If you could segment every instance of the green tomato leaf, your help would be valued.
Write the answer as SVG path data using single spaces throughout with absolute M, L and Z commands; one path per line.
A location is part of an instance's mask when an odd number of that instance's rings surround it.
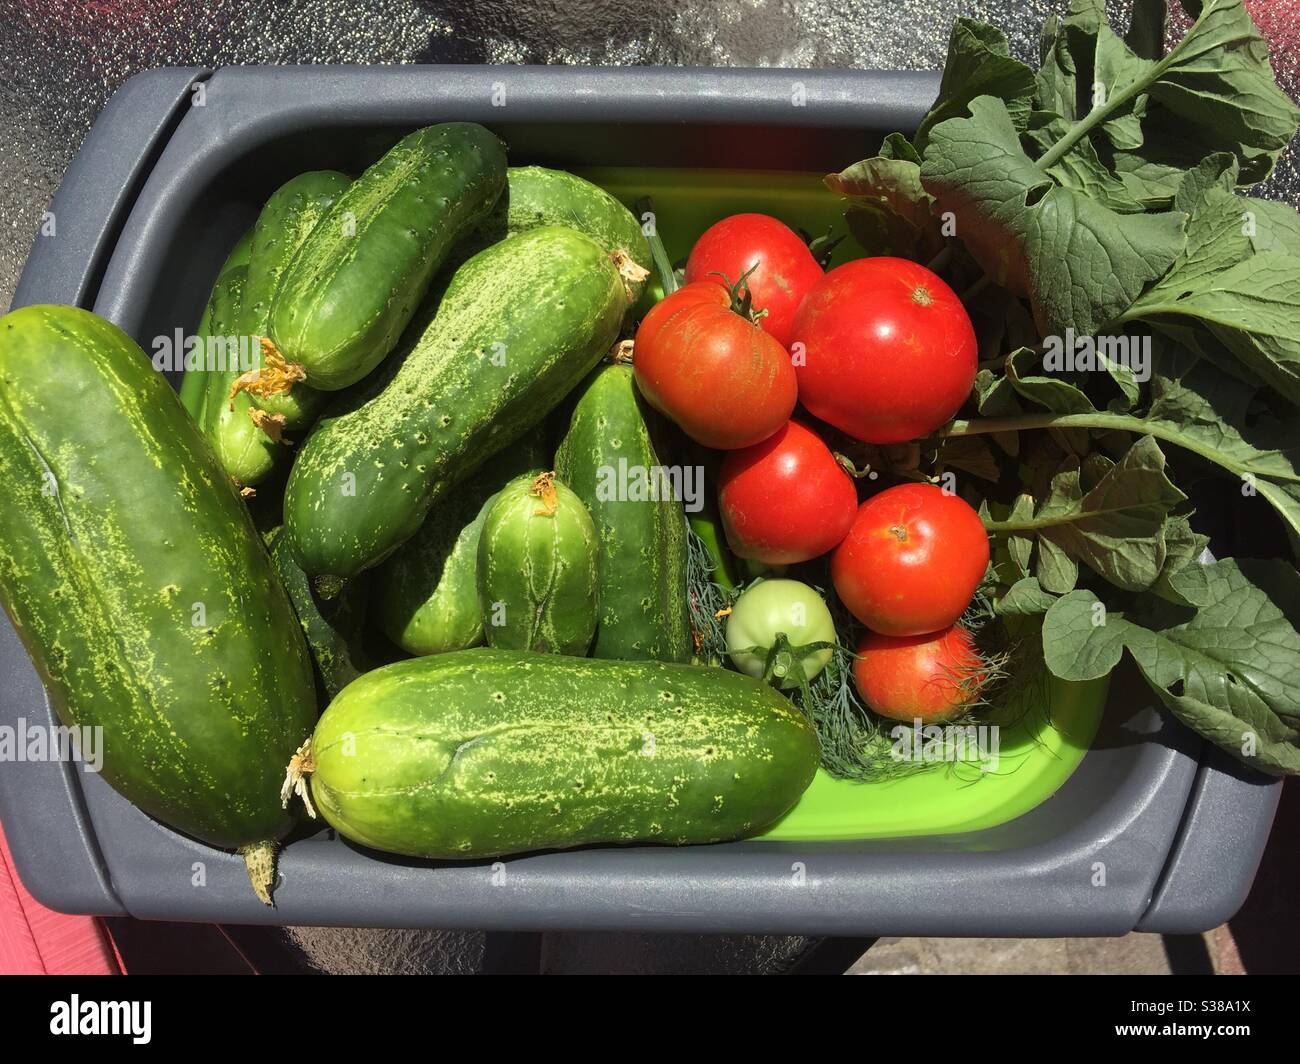
M 1079 680 L 1106 674 L 1127 648 L 1149 684 L 1172 713 L 1200 735 L 1247 764 L 1271 774 L 1300 773 L 1300 583 L 1300 574 L 1285 561 L 1226 560 L 1204 566 L 1209 600 L 1196 610 L 1148 598 L 1129 616 L 1107 611 L 1091 591 L 1075 591 L 1049 607 L 1043 625 L 1044 656 L 1049 670 L 1064 679 Z
M 1066 414 L 1091 412 L 1095 408 L 1084 392 L 1068 382 L 1056 377 L 1025 374 L 1025 370 L 1033 366 L 1039 360 L 1037 355 L 1032 349 L 1022 348 L 1008 355 L 1005 365 L 1007 380 L 1016 393 L 1036 404 L 1054 412 Z
M 1145 210 L 1145 204 L 1135 197 L 1123 181 L 1109 170 L 1101 160 L 1091 142 L 1085 138 L 1057 163 L 1047 168 L 1046 172 L 1064 187 L 1092 197 L 1110 209 L 1122 214 L 1139 213 Z M 1068 123 L 1058 115 L 1043 111 L 1034 111 L 1025 137 L 1043 153 L 1069 130 Z
M 1182 605 L 1199 606 L 1208 605 L 1212 600 L 1205 565 L 1201 564 L 1209 538 L 1194 531 L 1185 516 L 1172 516 L 1165 526 L 1166 560 L 1159 576 L 1151 589 L 1154 593 L 1171 602 Z
M 1217 210 L 1222 222 L 1235 216 L 1236 238 L 1231 227 L 1220 229 L 1221 243 L 1208 236 L 1196 250 L 1196 257 L 1177 269 L 1137 301 L 1122 317 L 1127 321 L 1142 319 L 1161 329 L 1172 318 L 1174 325 L 1192 323 L 1208 333 L 1218 348 L 1231 352 L 1254 376 L 1268 384 L 1293 403 L 1300 404 L 1300 268 L 1300 258 L 1276 249 L 1254 254 L 1231 265 L 1225 263 L 1244 245 L 1249 253 L 1250 239 L 1240 233 L 1242 222 L 1241 201 L 1229 196 Z
M 1077 580 L 1076 562 L 1081 562 L 1115 586 L 1128 590 L 1148 589 L 1160 575 L 1166 563 L 1165 523 L 1170 512 L 1187 498 L 1165 475 L 1165 458 L 1154 440 L 1144 436 L 1086 492 L 1081 482 L 1080 463 L 1070 456 L 1052 479 L 1049 492 L 1030 517 L 1014 514 L 1006 521 L 988 523 L 989 532 L 1036 538 L 1038 557 L 1037 576 L 1044 589 L 1060 594 L 1072 588 Z
M 1007 39 L 1001 31 L 989 25 L 967 18 L 958 18 L 951 31 L 947 57 L 936 102 L 921 122 L 913 141 L 917 152 L 924 154 L 931 130 L 945 120 L 966 114 L 968 106 L 976 97 L 987 95 L 999 98 L 1003 101 L 1014 124 L 1020 129 L 1026 124 L 1035 88 L 1035 74 L 1029 67 L 1010 57 Z
M 1159 59 L 1164 52 L 1165 27 L 1167 16 L 1166 0 L 1136 0 L 1133 6 L 1130 27 L 1124 38 L 1125 42 L 1134 54 L 1144 59 L 1151 60 Z
M 839 173 L 827 175 L 824 180 L 828 189 L 848 199 L 845 214 L 846 222 L 856 241 L 870 254 L 889 254 L 922 259 L 932 257 L 944 244 L 939 222 L 934 213 L 934 199 L 921 185 L 919 164 L 908 159 L 890 158 L 881 155 L 858 162 Z
M 1262 180 L 1294 135 L 1300 120 L 1300 111 L 1277 85 L 1268 58 L 1268 49 L 1241 0 L 1183 0 L 1182 6 L 1196 19 L 1189 31 L 1164 59 L 1151 65 L 1150 97 L 1184 122 L 1175 127 L 1180 133 L 1189 125 L 1214 136 L 1215 150 L 1232 151 L 1241 161 L 1244 181 Z
M 1057 186 L 1025 153 L 1003 102 L 982 96 L 971 103 L 971 117 L 951 119 L 934 127 L 921 169 L 922 182 L 943 211 L 952 211 L 957 220 L 957 235 L 990 278 L 1031 301 L 1035 321 L 1042 335 L 1062 335 L 1068 326 L 1083 334 L 1094 333 L 1125 311 L 1148 285 L 1164 275 L 1184 247 L 1184 215 L 1178 212 L 1150 215 L 1121 215 L 1079 193 Z
M 1079 571 L 1077 563 L 1071 555 L 1052 538 L 1044 536 L 1038 539 L 1037 568 L 1037 576 L 1043 588 L 1053 594 L 1062 595 L 1074 589 L 1078 581 Z
M 987 442 L 977 437 L 956 437 L 942 441 L 935 455 L 934 462 L 937 467 L 956 469 L 969 473 L 991 483 L 996 483 L 1000 478 L 1001 472 Z
M 1017 581 L 1007 591 L 995 604 L 995 612 L 1004 616 L 1026 616 L 1044 614 L 1056 600 L 1056 596 L 1044 591 L 1035 577 L 1026 577 Z
M 1109 674 L 1119 662 L 1124 648 L 1124 639 L 1132 626 L 1119 615 L 1111 615 L 1093 592 L 1086 590 L 1076 590 L 1055 601 L 1047 611 L 1043 626 L 1044 656 L 1048 669 L 1059 678 L 1075 682 L 1095 679 Z
M 1286 203 L 1248 197 L 1244 199 L 1245 209 L 1245 229 L 1256 252 L 1279 250 L 1300 258 L 1300 212 Z

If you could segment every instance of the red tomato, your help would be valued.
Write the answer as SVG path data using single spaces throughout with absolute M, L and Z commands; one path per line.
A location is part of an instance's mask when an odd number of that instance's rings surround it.
M 737 556 L 773 565 L 792 564 L 812 559 L 834 548 L 848 532 L 857 510 L 857 494 L 852 480 L 819 437 L 798 422 L 790 421 L 771 437 L 751 447 L 729 453 L 721 465 L 719 498 L 720 514 L 729 546 Z
M 859 644 L 853 670 L 855 685 L 864 702 L 875 712 L 890 719 L 909 721 L 918 718 L 924 722 L 940 722 L 948 719 L 977 699 L 988 673 L 968 631 L 960 626 L 951 626 L 941 631 L 923 635 L 899 637 L 867 633 Z
M 989 539 L 977 512 L 962 499 L 929 484 L 904 484 L 881 492 L 861 504 L 849 533 L 832 556 L 831 577 L 841 601 L 860 621 L 874 631 L 892 636 L 909 636 L 939 631 L 953 624 L 965 610 L 986 571 L 990 556 Z
M 685 268 L 686 282 L 720 280 L 713 274 L 720 273 L 732 284 L 752 268 L 745 283 L 750 290 L 753 308 L 767 311 L 758 324 L 785 347 L 789 347 L 796 312 L 806 292 L 825 275 L 805 242 L 791 229 L 775 218 L 763 214 L 747 213 L 730 216 L 714 224 L 699 238 L 691 252 Z
M 803 351 L 794 348 L 800 400 L 811 413 L 856 438 L 874 444 L 898 443 L 924 437 L 950 420 L 971 392 L 977 368 L 977 343 L 973 326 L 961 302 L 945 282 L 924 266 L 898 258 L 880 257 L 851 261 L 827 273 L 808 293 L 795 316 L 793 344 L 803 343 Z
M 788 353 L 775 339 L 731 309 L 730 292 L 719 283 L 701 282 L 684 286 L 655 305 L 644 318 L 636 334 L 633 364 L 637 384 L 649 403 L 680 426 L 687 435 L 705 446 L 726 450 L 746 447 L 768 438 L 787 421 L 797 400 L 797 381 Z

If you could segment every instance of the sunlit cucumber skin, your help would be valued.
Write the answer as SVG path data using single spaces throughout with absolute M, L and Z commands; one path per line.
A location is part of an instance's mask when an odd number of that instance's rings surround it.
M 507 173 L 507 189 L 489 216 L 464 243 L 462 253 L 479 249 L 508 236 L 549 225 L 562 225 L 586 233 L 609 252 L 621 252 L 648 274 L 653 268 L 648 243 L 637 218 L 615 197 L 600 187 L 572 173 L 536 166 L 510 167 Z M 644 290 L 646 279 L 634 280 L 628 278 L 630 303 L 636 304 Z
M 182 378 L 179 391 L 182 404 L 200 427 L 206 422 L 212 379 L 216 374 L 209 373 L 199 361 L 200 352 L 206 359 L 206 344 L 208 336 L 212 334 L 212 318 L 223 280 L 232 269 L 239 266 L 247 266 L 252 242 L 252 230 L 242 236 L 224 262 L 211 291 L 194 336 L 203 346 L 196 349 L 196 353 L 186 356 L 195 360 L 195 368 L 186 370 Z
M 469 859 L 598 843 L 710 843 L 755 834 L 792 807 L 815 775 L 820 750 L 812 726 L 788 700 L 762 682 L 722 669 L 661 663 L 614 661 L 479 648 L 404 661 L 366 674 L 345 689 L 324 713 L 313 737 L 310 791 L 317 809 L 331 826 L 353 841 L 393 853 L 432 858 Z
M 596 630 L 599 552 L 596 529 L 582 501 L 562 483 L 554 480 L 545 491 L 537 492 L 535 476 L 528 473 L 507 483 L 496 496 L 484 519 L 478 542 L 477 587 L 486 640 L 491 647 L 577 655 L 585 654 Z
M 299 562 L 312 575 L 345 578 L 379 563 L 417 531 L 434 502 L 489 457 L 536 427 L 603 356 L 617 337 L 628 300 L 619 273 L 608 253 L 586 235 L 561 227 L 543 227 L 502 241 L 463 264 L 452 277 L 430 323 L 398 351 L 395 372 L 380 375 L 332 404 L 300 447 L 286 489 L 285 522 Z
M 214 845 L 233 848 L 281 836 L 292 823 L 278 797 L 286 762 L 315 725 L 316 709 L 310 662 L 291 604 L 234 488 L 168 384 L 135 343 L 115 326 L 75 307 L 26 307 L 0 319 L 0 474 L 9 494 L 0 514 L 0 596 L 64 724 L 102 728 L 103 773 L 108 782 L 144 811 L 170 826 Z
M 270 313 L 270 336 L 286 359 L 305 366 L 309 386 L 336 391 L 362 378 L 389 354 L 416 310 L 433 277 L 455 243 L 481 221 L 496 202 L 505 185 L 505 147 L 494 134 L 474 123 L 449 123 L 422 128 L 402 139 L 343 192 L 296 252 L 276 290 Z
M 269 321 L 274 295 L 293 257 L 333 204 L 351 184 L 351 179 L 340 171 L 308 171 L 296 176 L 275 191 L 261 210 L 254 228 L 240 315 L 242 334 L 263 337 L 270 335 Z M 282 415 L 285 429 L 292 431 L 309 426 L 327 400 L 327 394 L 300 383 L 287 393 L 251 397 L 252 404 L 271 414 Z
M 687 556 L 686 521 L 682 503 L 665 490 L 656 499 L 634 497 L 620 481 L 620 469 L 649 480 L 661 465 L 649 425 L 656 416 L 637 395 L 630 365 L 605 365 L 594 371 L 580 387 L 567 430 L 556 453 L 556 474 L 583 500 L 595 523 L 600 543 L 600 563 L 598 631 L 590 653 L 595 657 L 689 662 L 693 652 L 687 597 Z

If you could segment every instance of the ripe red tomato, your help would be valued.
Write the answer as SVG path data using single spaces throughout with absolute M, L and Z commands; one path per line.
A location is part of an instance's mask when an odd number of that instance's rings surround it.
M 721 273 L 733 284 L 752 267 L 745 284 L 750 290 L 753 308 L 768 312 L 758 320 L 760 327 L 773 336 L 785 347 L 789 347 L 796 312 L 807 291 L 825 275 L 806 244 L 795 232 L 774 217 L 755 213 L 745 213 L 727 217 L 711 226 L 697 241 L 688 258 L 685 270 L 686 282 L 718 280 L 714 273 Z
M 792 564 L 812 559 L 834 548 L 847 534 L 857 510 L 857 493 L 852 480 L 815 432 L 792 420 L 772 436 L 758 444 L 728 454 L 721 466 L 719 497 L 720 514 L 729 546 L 737 556 L 773 565 Z
M 801 402 L 811 413 L 858 439 L 875 444 L 898 443 L 925 437 L 951 419 L 971 392 L 977 368 L 977 341 L 971 321 L 957 296 L 944 281 L 924 266 L 899 258 L 879 257 L 851 261 L 832 270 L 808 292 L 795 317 L 793 344 L 803 343 L 803 353 L 793 347 Z
M 922 635 L 899 637 L 867 633 L 859 644 L 853 670 L 855 685 L 864 702 L 875 712 L 890 719 L 909 721 L 917 718 L 927 723 L 947 720 L 979 697 L 980 689 L 988 679 L 988 673 L 969 632 L 960 626 L 952 626 L 938 632 Z
M 701 282 L 684 286 L 655 305 L 644 318 L 635 337 L 633 365 L 637 384 L 650 405 L 678 424 L 689 437 L 708 447 L 727 450 L 746 447 L 764 440 L 787 422 L 797 400 L 797 381 L 788 353 L 774 338 L 731 309 L 731 293 L 719 283 Z
M 962 499 L 930 484 L 905 484 L 882 491 L 861 504 L 849 533 L 832 556 L 831 579 L 842 602 L 861 622 L 880 634 L 908 636 L 938 631 L 952 625 L 964 611 L 986 571 L 990 556 L 989 539 L 977 512 Z

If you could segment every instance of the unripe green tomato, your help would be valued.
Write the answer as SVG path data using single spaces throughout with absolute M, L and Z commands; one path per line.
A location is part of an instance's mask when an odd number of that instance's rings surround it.
M 755 678 L 763 677 L 767 651 L 775 644 L 778 633 L 784 633 L 792 648 L 817 642 L 834 642 L 836 638 L 834 622 L 822 596 L 807 584 L 792 579 L 768 579 L 752 585 L 737 600 L 727 621 L 726 636 L 728 652 L 736 669 Z M 825 649 L 808 653 L 800 659 L 805 676 L 809 681 L 821 672 L 831 659 L 832 650 Z M 788 665 L 778 662 L 775 672 L 780 687 L 788 689 L 798 687 L 798 679 L 790 676 Z

